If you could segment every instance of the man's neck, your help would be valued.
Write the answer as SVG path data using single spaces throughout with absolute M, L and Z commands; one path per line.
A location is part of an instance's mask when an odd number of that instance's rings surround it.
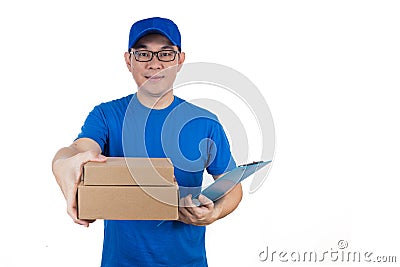
M 145 106 L 152 109 L 163 109 L 167 107 L 172 103 L 174 99 L 173 90 L 168 91 L 168 92 L 163 95 L 159 96 L 150 95 L 145 93 L 140 90 L 138 90 L 137 95 L 137 97 L 140 103 Z

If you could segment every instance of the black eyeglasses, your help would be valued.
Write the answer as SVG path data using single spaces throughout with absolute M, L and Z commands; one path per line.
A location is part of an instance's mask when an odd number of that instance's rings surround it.
M 136 61 L 143 62 L 148 62 L 152 60 L 154 55 L 156 55 L 157 59 L 160 61 L 165 62 L 169 62 L 175 60 L 176 55 L 180 52 L 173 50 L 163 50 L 155 52 L 147 50 L 138 50 L 136 51 L 131 51 L 130 54 L 133 54 Z

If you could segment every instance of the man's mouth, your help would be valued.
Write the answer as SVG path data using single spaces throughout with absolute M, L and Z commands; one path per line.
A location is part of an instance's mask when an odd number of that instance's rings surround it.
M 157 81 L 162 79 L 165 77 L 162 75 L 145 75 L 145 78 L 153 81 Z

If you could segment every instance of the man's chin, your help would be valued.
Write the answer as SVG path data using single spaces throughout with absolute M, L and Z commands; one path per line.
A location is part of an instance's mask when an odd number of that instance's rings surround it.
M 141 87 L 137 90 L 141 93 L 150 97 L 155 98 L 160 98 L 172 91 L 172 89 L 157 88 L 151 87 L 153 88 L 145 87 Z

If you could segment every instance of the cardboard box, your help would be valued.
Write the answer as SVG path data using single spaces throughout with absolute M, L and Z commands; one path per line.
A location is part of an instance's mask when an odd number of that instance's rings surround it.
M 82 180 L 78 186 L 77 200 L 78 208 L 78 219 L 101 219 L 124 220 L 174 220 L 178 219 L 178 209 L 179 193 L 177 184 L 174 177 L 174 170 L 171 161 L 167 158 L 121 158 L 109 157 L 105 163 L 93 162 L 88 162 L 83 167 Z

